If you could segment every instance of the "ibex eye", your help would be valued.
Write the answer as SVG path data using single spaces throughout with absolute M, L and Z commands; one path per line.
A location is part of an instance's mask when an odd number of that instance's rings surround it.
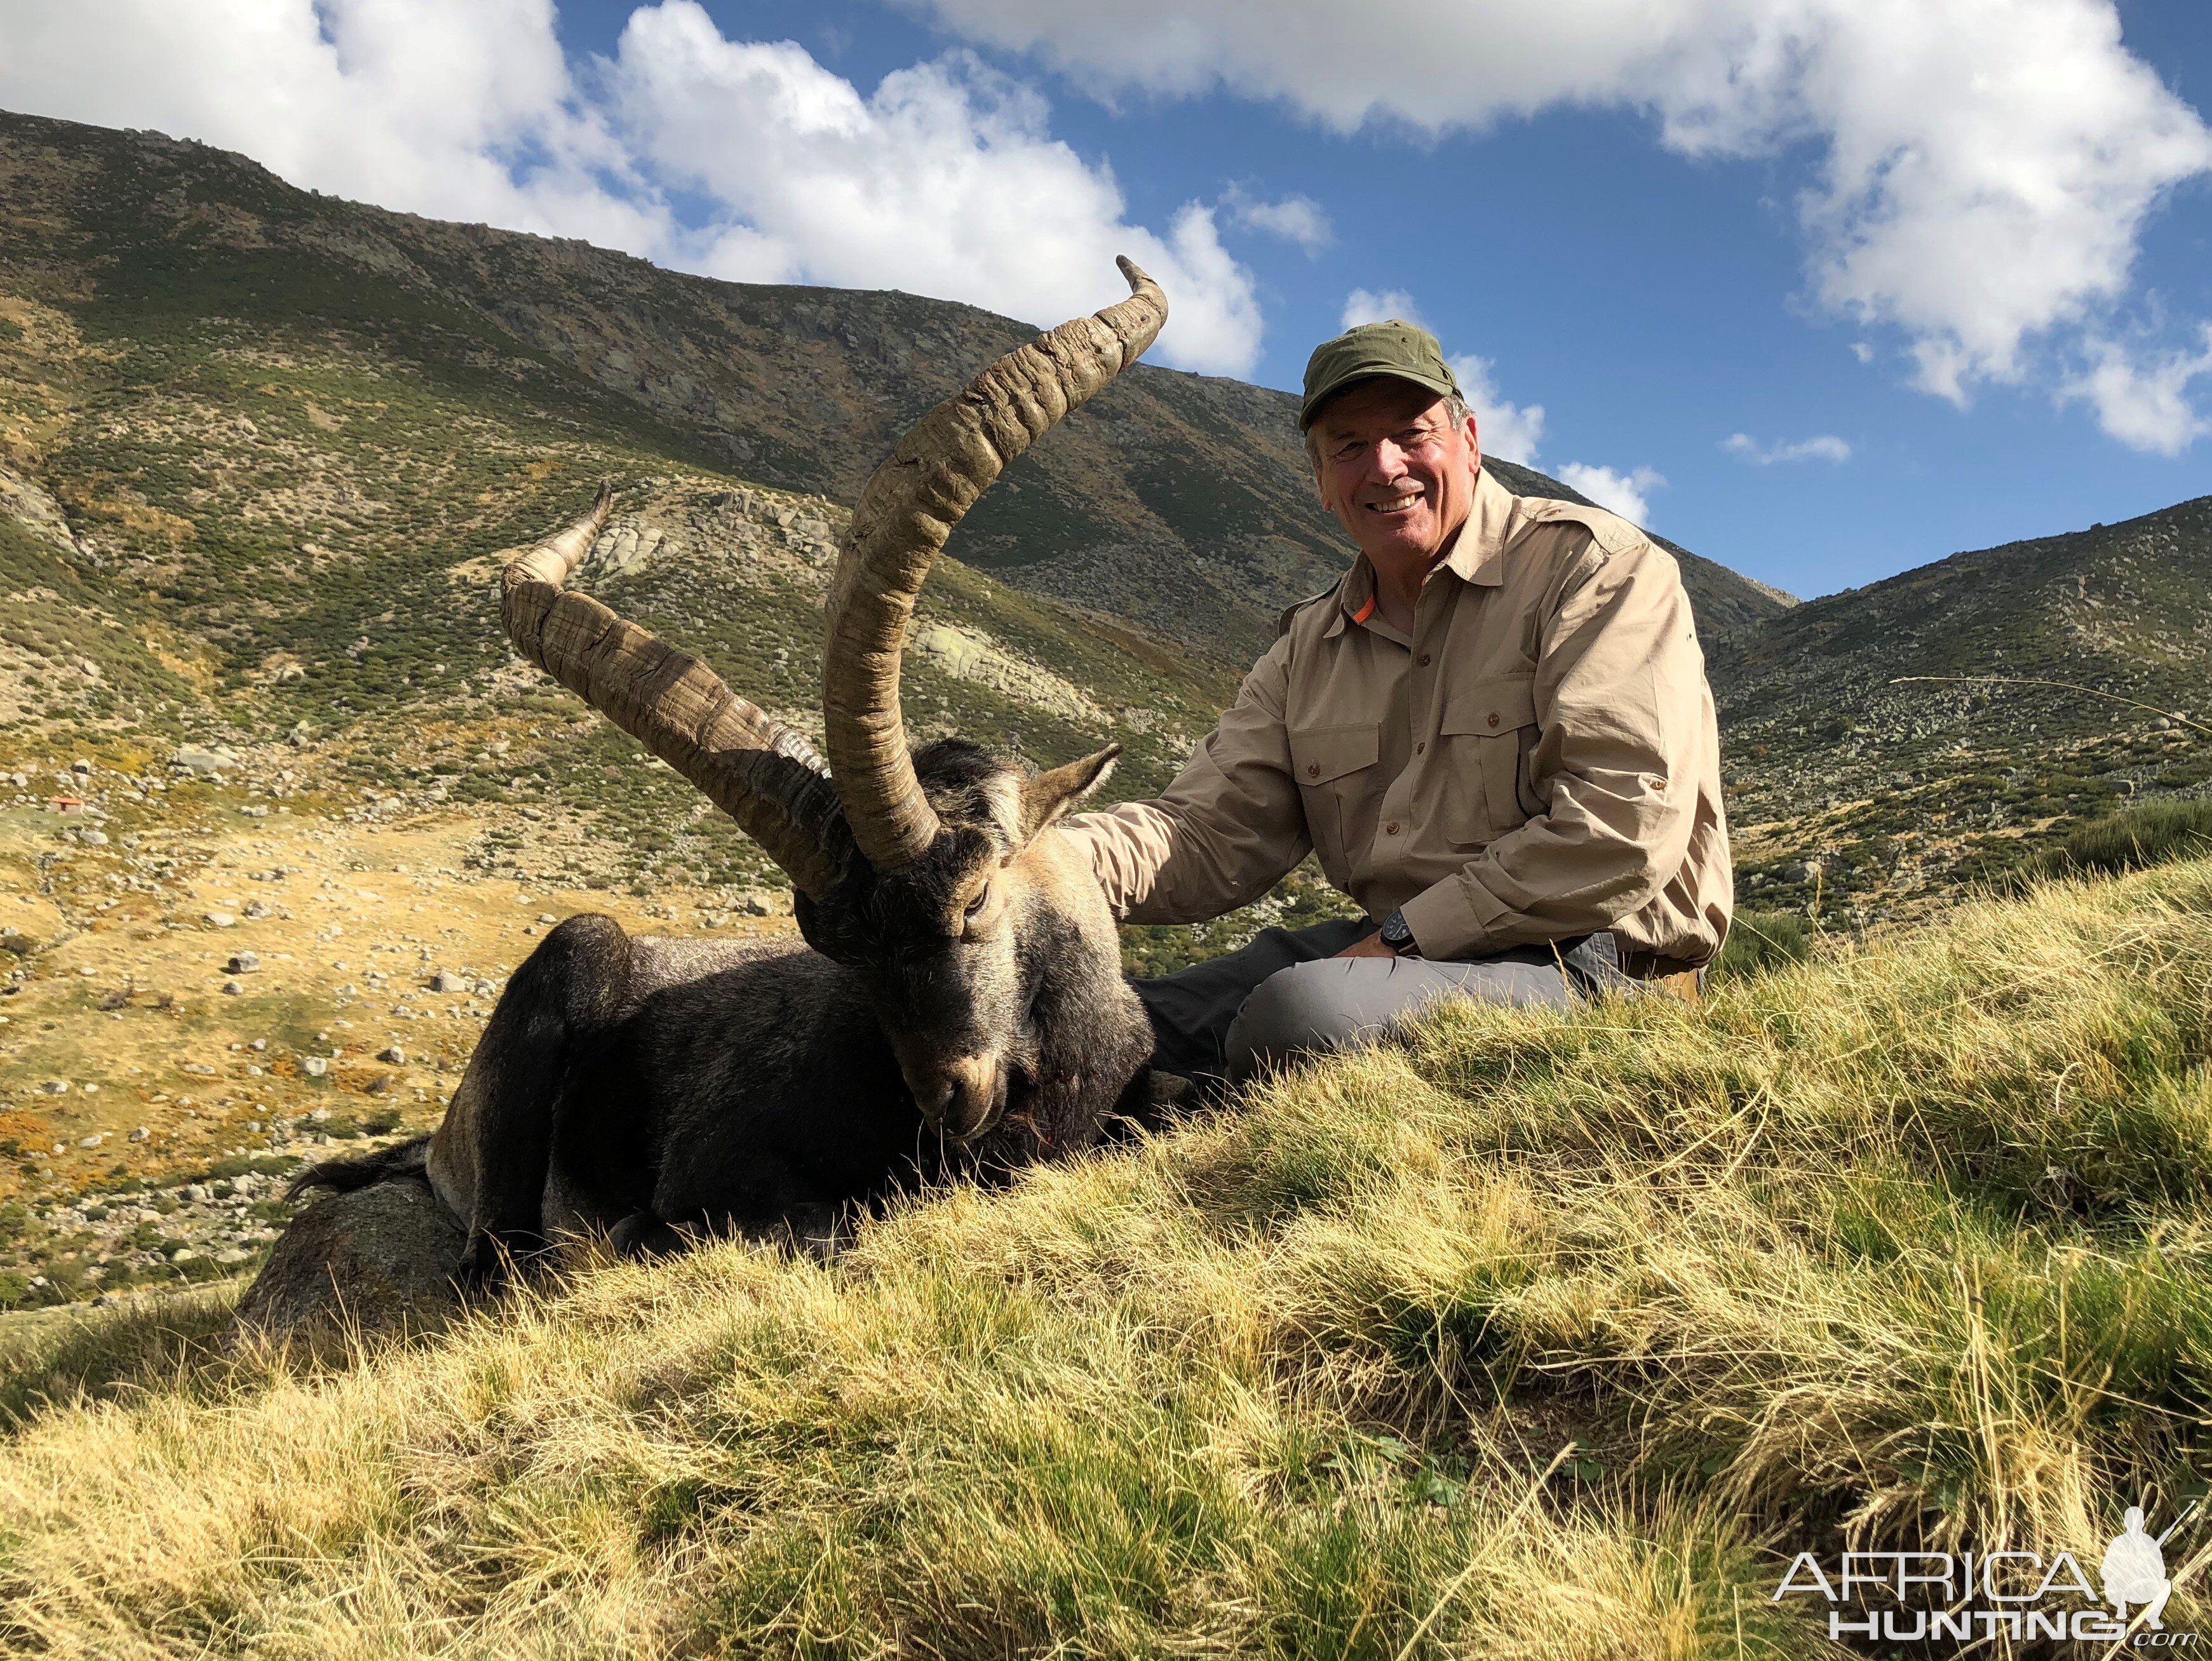
M 969 904 L 965 911 L 965 918 L 973 919 L 982 911 L 989 897 L 990 890 L 989 885 L 986 884 Z

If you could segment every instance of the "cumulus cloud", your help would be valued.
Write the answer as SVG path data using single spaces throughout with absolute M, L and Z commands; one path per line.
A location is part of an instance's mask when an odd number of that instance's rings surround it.
M 1763 446 L 1746 433 L 1736 433 L 1722 441 L 1721 449 L 1759 466 L 1818 459 L 1838 464 L 1849 460 L 1853 452 L 1848 441 L 1832 434 L 1823 434 L 1796 442 Z
M 2102 339 L 2091 343 L 2089 368 L 2063 390 L 2063 401 L 2085 400 L 2094 408 L 2104 429 L 2136 447 L 2169 456 L 2177 455 L 2196 439 L 2212 432 L 2212 422 L 2197 410 L 2188 397 L 2189 384 L 2201 377 L 2212 377 L 2212 324 L 2202 327 L 2198 349 L 2144 355 Z
M 1400 288 L 1375 291 L 1358 287 L 1350 292 L 1340 313 L 1340 328 L 1348 330 L 1363 324 L 1396 319 L 1425 329 L 1431 328 L 1409 293 Z
M 1541 404 L 1517 405 L 1504 398 L 1494 385 L 1492 361 L 1471 355 L 1451 357 L 1449 363 L 1476 416 L 1478 438 L 1485 454 L 1530 467 L 1536 466 L 1545 421 L 1545 409 Z
M 1301 247 L 1310 255 L 1316 254 L 1334 241 L 1334 227 L 1322 205 L 1303 195 L 1294 194 L 1273 201 L 1253 198 L 1233 184 L 1218 204 L 1236 226 L 1283 239 Z
M 1115 299 L 1113 255 L 1126 252 L 1160 278 L 1174 306 L 1157 355 L 1184 367 L 1240 374 L 1257 361 L 1261 322 L 1250 272 L 1223 249 L 1212 209 L 1189 203 L 1158 230 L 1131 223 L 1113 172 L 1052 137 L 1042 100 L 963 52 L 894 73 L 866 93 L 793 45 L 727 40 L 695 0 L 668 0 L 631 14 L 612 60 L 579 75 L 558 45 L 552 0 L 74 0 L 68 6 L 9 5 L 0 64 L 0 106 L 110 124 L 151 127 L 245 151 L 294 183 L 412 211 L 587 239 L 679 267 L 733 278 L 890 287 L 968 301 L 1046 324 Z
M 1564 5 L 1437 7 L 1422 0 L 1371 0 L 1360 16 L 1362 38 L 1420 48 L 1347 54 L 1343 11 L 1320 0 L 1129 0 L 1109 9 L 1077 0 L 908 0 L 969 37 L 1040 55 L 1100 91 L 1194 95 L 1216 88 L 1289 103 L 1337 130 L 1395 125 L 1433 133 L 1484 126 L 1565 104 L 1649 110 L 1667 147 L 1693 156 L 1765 157 L 1802 150 L 1813 169 L 1797 203 L 1811 296 L 1833 314 L 1899 330 L 1919 388 L 1959 403 L 1979 383 L 2066 379 L 2068 361 L 2089 361 L 2091 378 L 2170 380 L 2165 356 L 2137 349 L 2111 370 L 2098 320 L 2127 295 L 2143 222 L 2172 186 L 2212 169 L 2212 130 L 2124 46 L 2114 0 L 2005 0 L 2005 3 L 1931 4 L 1925 0 L 1573 0 Z M 2171 420 L 2136 421 L 2139 402 L 2123 397 L 2107 430 L 2125 443 L 2172 430 Z
M 1667 485 L 1665 477 L 1650 467 L 1640 467 L 1626 475 L 1611 468 L 1569 462 L 1559 470 L 1561 481 L 1586 498 L 1640 526 L 1650 527 L 1649 493 Z

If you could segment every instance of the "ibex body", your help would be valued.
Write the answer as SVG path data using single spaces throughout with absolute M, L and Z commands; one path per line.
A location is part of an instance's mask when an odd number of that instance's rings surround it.
M 592 546 L 611 502 L 507 561 L 502 614 L 516 646 L 703 789 L 791 874 L 805 949 L 633 938 L 606 916 L 575 916 L 555 930 L 511 979 L 435 1137 L 370 1158 L 318 1166 L 296 1185 L 346 1189 L 418 1171 L 470 1234 L 465 1268 L 478 1278 L 563 1231 L 604 1232 L 628 1250 L 667 1249 L 689 1228 L 828 1239 L 848 1215 L 939 1173 L 991 1173 L 1091 1142 L 1127 1091 L 1141 1091 L 1152 1036 L 1140 1004 L 1121 977 L 1114 920 L 1088 867 L 1052 827 L 1110 772 L 1116 748 L 1034 777 L 957 739 L 909 750 L 900 715 L 897 673 L 909 616 L 931 561 L 959 518 L 1005 464 L 1143 351 L 1166 314 L 1158 288 L 1125 261 L 1133 297 L 1011 353 L 921 421 L 861 494 L 832 585 L 824 674 L 825 764 L 805 740 L 732 693 L 703 665 L 562 585 Z

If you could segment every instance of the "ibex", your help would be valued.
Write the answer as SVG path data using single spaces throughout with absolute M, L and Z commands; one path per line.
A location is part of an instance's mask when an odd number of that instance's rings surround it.
M 590 514 L 505 563 L 502 621 L 516 648 L 700 787 L 790 875 L 805 948 L 632 937 L 606 915 L 578 914 L 555 928 L 509 980 L 435 1135 L 367 1158 L 316 1166 L 295 1187 L 348 1189 L 419 1173 L 467 1233 L 463 1275 L 481 1282 L 562 1233 L 599 1233 L 630 1253 L 672 1250 L 695 1231 L 830 1240 L 848 1216 L 942 1171 L 999 1172 L 1092 1142 L 1123 1098 L 1144 1092 L 1152 1037 L 1140 1004 L 1122 978 L 1112 915 L 1087 865 L 1051 826 L 1107 778 L 1117 745 L 1034 777 L 957 738 L 909 750 L 899 700 L 900 660 L 911 612 L 933 558 L 965 512 L 1006 464 L 1142 354 L 1165 320 L 1165 299 L 1153 281 L 1124 258 L 1130 298 L 1012 351 L 922 419 L 864 487 L 842 545 L 829 602 L 823 679 L 826 765 L 805 739 L 731 691 L 708 667 L 563 585 L 592 547 L 611 506 L 605 487 Z

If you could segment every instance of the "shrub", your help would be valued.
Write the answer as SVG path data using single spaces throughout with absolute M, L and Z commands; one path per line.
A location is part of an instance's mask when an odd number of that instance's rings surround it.
M 1737 977 L 1766 971 L 1806 960 L 1811 953 L 1811 937 L 1806 918 L 1795 912 L 1737 911 L 1720 955 L 1713 967 L 1717 976 Z

